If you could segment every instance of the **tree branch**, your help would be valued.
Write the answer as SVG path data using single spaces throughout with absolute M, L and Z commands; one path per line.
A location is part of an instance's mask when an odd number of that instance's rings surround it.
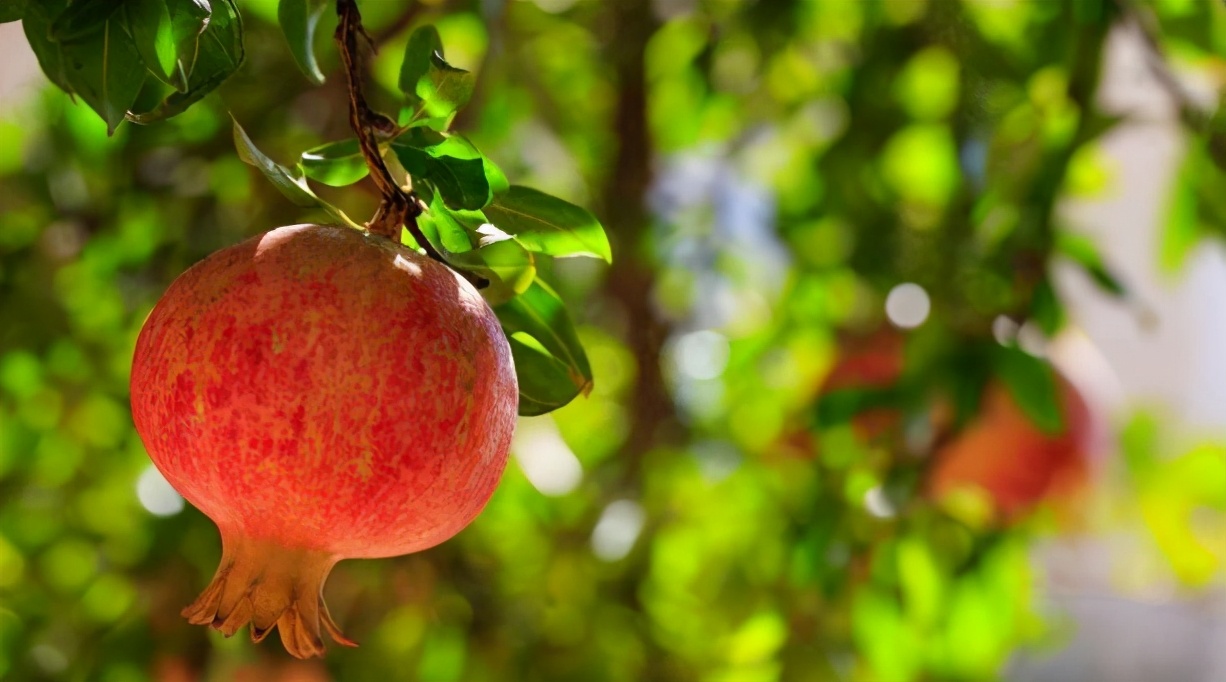
M 334 37 L 337 43 L 347 78 L 350 107 L 350 123 L 381 199 L 374 215 L 365 225 L 367 231 L 399 242 L 402 225 L 406 228 L 429 257 L 451 268 L 478 288 L 488 285 L 488 280 L 451 266 L 426 238 L 416 220 L 427 209 L 408 184 L 408 189 L 398 184 L 382 158 L 379 142 L 393 137 L 400 131 L 396 122 L 370 108 L 365 97 L 359 59 L 358 38 L 364 39 L 372 50 L 376 47 L 371 37 L 362 26 L 360 13 L 355 0 L 337 0 L 338 25 Z

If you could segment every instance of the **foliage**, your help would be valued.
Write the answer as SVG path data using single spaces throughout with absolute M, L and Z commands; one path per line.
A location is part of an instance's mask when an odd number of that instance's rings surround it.
M 1119 121 L 1096 107 L 1103 45 L 1112 27 L 1142 15 L 1161 49 L 1192 63 L 1222 52 L 1226 10 L 1216 4 L 889 2 L 702 0 L 683 12 L 670 3 L 453 0 L 445 3 L 361 3 L 375 43 L 371 100 L 395 116 L 399 134 L 382 142 L 386 160 L 408 172 L 425 204 L 421 231 L 453 266 L 480 274 L 512 343 L 523 389 L 522 419 L 516 459 L 485 514 L 455 540 L 416 556 L 339 565 L 327 597 L 334 615 L 362 645 L 293 671 L 338 679 L 507 680 L 992 680 L 1015 650 L 1050 643 L 1037 603 L 1028 540 L 1056 523 L 1050 512 L 1002 525 L 971 503 L 939 504 L 924 493 L 937 433 L 866 441 L 854 430 L 855 413 L 885 404 L 919 425 L 936 402 L 950 406 L 952 430 L 972 419 L 985 385 L 999 377 L 1026 414 L 1047 430 L 1060 428 L 1049 364 L 992 337 L 998 319 L 1027 323 L 1052 336 L 1067 322 L 1050 265 L 1071 262 L 1127 306 L 1132 294 L 1091 243 L 1063 225 L 1057 205 L 1096 176 L 1095 146 Z M 336 17 L 317 0 L 0 1 L 0 21 L 19 20 L 48 80 L 59 87 L 0 120 L 0 672 L 6 680 L 274 679 L 292 669 L 283 652 L 188 626 L 178 616 L 217 564 L 213 526 L 166 495 L 129 423 L 126 381 L 136 330 L 171 278 L 209 252 L 271 227 L 311 219 L 355 223 L 374 212 L 330 35 Z M 1191 586 L 1220 581 L 1226 512 L 1220 445 L 1202 444 L 1168 461 L 1155 419 L 1139 415 L 1121 434 L 1125 494 L 1118 515 L 1143 522 L 1175 572 Z M 905 335 L 905 372 L 889 390 L 822 398 L 821 386 L 840 352 L 883 325 L 886 296 L 901 282 L 920 284 L 933 304 L 928 320 Z M 1194 134 L 1172 201 L 1162 258 L 1174 268 L 1201 236 L 1222 234 L 1218 121 L 1190 116 Z M 244 161 L 273 181 L 256 181 Z
M 506 331 L 516 351 L 517 368 L 533 392 L 522 400 L 524 415 L 541 415 L 564 405 L 592 385 L 591 371 L 568 314 L 544 282 L 537 282 L 533 296 L 515 299 L 530 287 L 537 272 L 532 252 L 555 256 L 591 256 L 611 260 L 608 241 L 599 222 L 584 209 L 530 188 L 510 186 L 501 170 L 462 135 L 447 131 L 452 119 L 473 95 L 474 75 L 447 63 L 437 28 L 425 24 L 410 35 L 397 81 L 406 101 L 400 113 L 404 123 L 386 142 L 420 194 L 425 195 L 433 246 L 454 268 L 475 273 L 491 283 L 486 298 L 505 312 L 501 319 L 535 319 L 537 324 L 516 324 Z M 179 114 L 228 78 L 244 60 L 242 24 L 233 0 L 222 0 L 215 8 L 202 0 L 82 0 L 59 5 L 14 3 L 7 20 L 21 19 L 46 75 L 69 94 L 78 94 L 106 121 L 110 135 L 125 118 L 144 124 Z M 240 159 L 259 169 L 296 206 L 321 209 L 335 222 L 361 229 L 346 214 L 313 192 L 307 178 L 338 188 L 361 181 L 368 172 L 356 138 L 329 143 L 304 151 L 296 169 L 284 167 L 263 154 L 235 120 L 234 136 Z M 295 61 L 312 84 L 324 83 L 312 44 L 327 3 L 322 0 L 280 0 L 276 14 Z M 153 109 L 145 110 L 136 102 L 150 74 L 175 89 Z M 209 77 L 192 81 L 196 68 Z M 418 246 L 406 231 L 407 244 Z

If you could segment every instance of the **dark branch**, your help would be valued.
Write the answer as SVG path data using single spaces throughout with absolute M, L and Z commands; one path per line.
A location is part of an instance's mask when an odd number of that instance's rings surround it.
M 417 223 L 417 219 L 426 209 L 417 195 L 398 184 L 384 161 L 379 146 L 379 140 L 392 137 L 399 131 L 396 122 L 369 107 L 363 91 L 363 82 L 359 59 L 358 38 L 363 38 L 372 50 L 375 44 L 363 27 L 356 0 L 337 0 L 338 25 L 334 37 L 338 45 L 347 79 L 350 108 L 350 124 L 357 138 L 371 176 L 381 196 L 381 201 L 374 215 L 365 225 L 368 232 L 399 241 L 402 226 L 408 229 L 418 244 L 430 258 L 452 267 L 426 238 Z M 455 270 L 479 288 L 488 284 L 486 280 L 470 273 Z

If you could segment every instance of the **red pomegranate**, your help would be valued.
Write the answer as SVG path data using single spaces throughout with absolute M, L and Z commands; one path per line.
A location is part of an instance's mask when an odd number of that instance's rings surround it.
M 1063 376 L 1057 375 L 1058 395 L 1064 426 L 1058 433 L 1044 433 L 1027 417 L 1003 383 L 994 380 L 985 389 L 978 415 L 954 438 L 936 454 L 928 483 L 930 495 L 940 500 L 961 488 L 973 488 L 987 494 L 999 516 L 1006 521 L 1018 519 L 1041 501 L 1073 502 L 1089 480 L 1089 451 L 1094 415 L 1078 390 Z
M 280 228 L 213 254 L 179 277 L 152 311 L 137 341 L 131 381 L 133 421 L 154 463 L 181 494 L 218 524 L 224 548 L 220 565 L 209 587 L 183 613 L 192 623 L 210 625 L 230 636 L 250 621 L 252 641 L 261 641 L 275 624 L 289 653 L 302 658 L 323 654 L 320 623 L 339 644 L 354 645 L 339 632 L 322 599 L 322 585 L 333 566 L 341 559 L 390 557 L 423 550 L 450 538 L 474 519 L 491 496 L 505 466 L 516 417 L 518 391 L 509 347 L 496 317 L 475 289 L 450 269 L 389 240 L 347 228 L 303 225 Z

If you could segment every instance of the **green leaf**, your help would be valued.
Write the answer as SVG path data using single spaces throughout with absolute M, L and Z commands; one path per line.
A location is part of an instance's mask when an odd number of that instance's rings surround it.
M 475 246 L 476 240 L 471 237 L 486 220 L 484 214 L 479 211 L 455 211 L 448 209 L 437 194 L 427 186 L 418 188 L 418 193 L 430 209 L 418 217 L 418 223 L 433 245 L 444 254 L 453 254 L 471 251 Z
M 1212 159 L 1204 139 L 1194 137 L 1189 140 L 1185 156 L 1170 188 L 1166 201 L 1164 225 L 1161 236 L 1159 251 L 1159 261 L 1165 272 L 1173 272 L 1182 267 L 1193 250 L 1210 231 L 1215 213 L 1208 208 L 1213 199 L 1206 196 L 1205 187 L 1213 188 L 1212 193 L 1219 193 L 1223 176 Z
M 294 170 L 278 164 L 262 153 L 254 144 L 239 123 L 235 119 L 233 130 L 234 140 L 240 159 L 260 170 L 286 198 L 299 207 L 321 209 L 348 226 L 357 227 L 341 210 L 315 195 L 303 177 Z
M 213 0 L 207 26 L 199 36 L 195 59 L 190 65 L 186 92 L 173 92 L 152 110 L 130 114 L 128 118 L 136 123 L 145 124 L 172 117 L 182 112 L 214 90 L 239 68 L 244 58 L 242 22 L 232 0 Z M 180 27 L 175 29 L 177 37 L 181 30 L 190 32 L 191 23 L 187 17 L 199 16 L 182 4 L 177 10 L 172 4 L 171 11 L 172 23 Z M 180 62 L 186 67 L 185 63 L 180 52 Z
M 190 85 L 190 80 L 198 55 L 200 38 L 212 20 L 213 9 L 208 0 L 165 0 L 171 24 L 176 54 L 176 67 L 179 73 L 178 79 Z M 228 24 L 232 24 L 238 20 L 225 13 L 233 7 L 222 6 L 220 18 Z M 242 53 L 241 26 L 239 26 L 238 54 L 240 63 Z
M 1063 327 L 1065 320 L 1065 312 L 1062 304 L 1056 294 L 1049 278 L 1044 278 L 1036 286 L 1031 299 L 1030 316 L 1045 335 L 1053 336 Z
M 48 37 L 51 20 L 57 8 L 51 3 L 35 2 L 27 6 L 27 11 L 22 21 L 22 28 L 43 72 L 51 82 L 70 95 L 75 92 L 65 76 L 64 58 L 61 45 Z
M 470 72 L 451 66 L 444 58 L 441 40 L 435 26 L 426 25 L 413 32 L 407 45 L 399 76 L 399 88 L 406 94 L 410 107 L 415 110 L 414 119 L 428 119 L 423 122 L 444 128 L 448 119 L 470 100 L 476 81 Z
M 586 394 L 591 390 L 593 379 L 587 357 L 568 314 L 560 298 L 543 282 L 538 279 L 523 294 L 494 308 L 510 343 L 520 384 L 520 399 L 519 414 L 527 416 L 543 414 L 564 406 L 581 393 Z
M 482 290 L 483 297 L 493 306 L 511 299 L 527 290 L 537 274 L 533 255 L 512 239 L 493 240 L 483 239 L 482 226 L 488 223 L 481 211 L 455 211 L 448 209 L 435 194 L 429 201 L 430 210 L 417 218 L 417 224 L 429 241 L 448 263 L 459 269 L 477 274 L 490 281 L 489 286 Z M 474 242 L 479 245 L 474 250 Z
M 1105 264 L 1097 247 L 1092 240 L 1085 236 L 1062 232 L 1058 235 L 1056 247 L 1059 252 L 1080 265 L 1092 277 L 1099 287 L 1108 292 L 1117 296 L 1124 296 L 1127 292 L 1125 288 Z
M 324 144 L 302 153 L 299 164 L 306 176 L 314 180 L 332 186 L 338 187 L 350 185 L 365 177 L 369 172 L 357 138 L 351 138 L 346 140 Z
M 472 210 L 479 209 L 489 203 L 492 195 L 486 162 L 482 154 L 462 135 L 446 135 L 420 128 L 412 128 L 392 142 L 391 146 L 401 164 L 412 176 L 415 181 L 426 180 L 434 186 L 449 207 Z
M 1058 389 L 1054 372 L 1046 362 L 1013 347 L 998 347 L 995 359 L 996 374 L 1003 380 L 1010 394 L 1028 418 L 1042 431 L 1049 434 L 1061 433 L 1065 425 L 1059 401 Z
M 528 249 L 555 256 L 593 256 L 611 263 L 611 251 L 607 237 L 600 223 L 586 210 L 557 198 L 527 187 L 511 186 L 505 194 L 497 197 L 484 211 L 492 223 L 515 238 Z
M 123 14 L 117 14 L 104 21 L 103 30 L 83 40 L 63 45 L 61 51 L 64 60 L 63 67 L 64 77 L 73 89 L 107 124 L 108 134 L 112 134 L 135 101 L 146 78 L 146 69 L 124 26 Z
M 313 46 L 317 25 L 328 4 L 323 0 L 280 0 L 278 6 L 278 19 L 293 56 L 303 74 L 316 86 L 324 83 L 325 78 L 317 63 L 314 53 Z
M 125 5 L 127 23 L 137 50 L 146 67 L 156 78 L 180 91 L 186 90 L 187 83 L 178 66 L 177 50 L 173 27 L 167 5 L 163 0 L 129 0 Z
M 50 27 L 50 39 L 64 44 L 93 36 L 93 34 L 102 32 L 111 16 L 123 3 L 123 0 L 79 0 L 70 3 L 66 9 L 55 18 Z
M 26 10 L 26 0 L 0 0 L 0 23 L 6 23 L 21 20 Z
M 523 293 L 532 285 L 537 272 L 533 255 L 511 239 L 490 244 L 465 252 L 447 252 L 443 254 L 446 260 L 456 268 L 477 274 L 489 280 L 489 285 L 482 292 L 484 298 L 492 305 L 498 305 L 508 301 Z

